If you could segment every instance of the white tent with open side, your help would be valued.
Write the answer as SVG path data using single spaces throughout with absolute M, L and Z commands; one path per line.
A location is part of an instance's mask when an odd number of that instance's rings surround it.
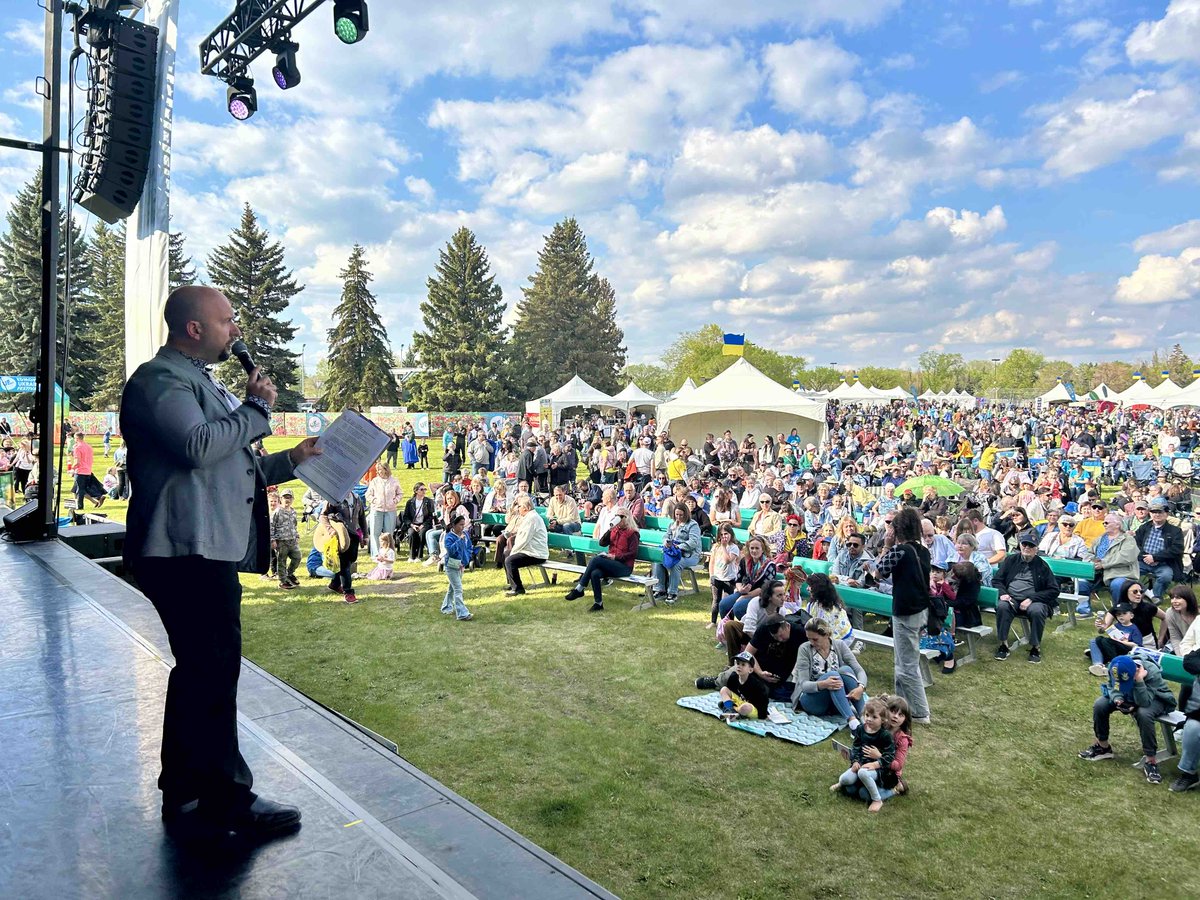
M 1045 405 L 1073 402 L 1070 394 L 1060 378 L 1056 382 L 1054 386 L 1038 398 L 1044 406 Z
M 794 427 L 805 442 L 819 443 L 825 432 L 825 403 L 806 398 L 767 377 L 744 358 L 738 358 L 723 372 L 684 396 L 679 396 L 658 407 L 659 426 L 669 429 L 673 439 L 687 438 L 691 447 L 701 447 L 708 432 L 718 436 L 727 429 L 740 439 L 748 433 L 753 434 L 759 444 L 764 434 L 789 434 Z
M 612 398 L 612 402 L 627 413 L 637 408 L 648 407 L 656 409 L 660 404 L 660 400 L 644 391 L 635 382 L 631 382 L 624 389 Z
M 576 374 L 572 379 L 555 391 L 542 397 L 527 402 L 526 411 L 530 413 L 539 413 L 542 401 L 549 401 L 552 408 L 553 422 L 558 425 L 563 411 L 574 408 L 625 408 L 612 398 L 587 383 Z

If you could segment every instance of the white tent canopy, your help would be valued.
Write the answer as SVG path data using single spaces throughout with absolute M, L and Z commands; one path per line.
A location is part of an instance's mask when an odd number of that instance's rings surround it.
M 1200 406 L 1200 380 L 1194 380 L 1186 387 L 1181 389 L 1176 393 L 1161 400 L 1161 405 L 1165 408 L 1170 408 L 1182 406 Z
M 526 407 L 527 412 L 536 413 L 540 411 L 541 403 L 548 400 L 551 404 L 554 423 L 558 423 L 563 411 L 572 408 L 625 408 L 612 398 L 583 381 L 579 376 L 575 375 L 572 379 L 555 391 L 543 397 L 527 402 Z
M 680 398 L 685 396 L 696 389 L 697 386 L 691 377 L 689 376 L 681 386 L 679 390 L 671 397 L 672 400 Z
M 1128 388 L 1117 395 L 1117 399 L 1125 406 L 1148 402 L 1156 399 L 1153 389 L 1142 377 L 1140 373 L 1135 373 L 1135 380 Z
M 1154 396 L 1161 399 L 1171 398 L 1181 392 L 1181 388 L 1172 381 L 1167 374 L 1160 383 L 1152 389 Z
M 910 392 L 899 386 L 896 386 L 891 389 L 883 392 L 890 400 L 911 400 L 912 396 Z
M 702 446 L 706 433 L 719 435 L 727 428 L 740 438 L 748 433 L 754 434 L 760 444 L 764 434 L 789 433 L 794 427 L 805 441 L 819 443 L 825 433 L 825 403 L 803 397 L 769 378 L 743 358 L 738 358 L 728 369 L 684 396 L 679 396 L 659 407 L 658 416 L 661 426 L 670 430 L 673 439 L 687 438 L 692 447 Z
M 1116 401 L 1117 397 L 1117 392 L 1113 391 L 1107 384 L 1102 382 L 1093 388 L 1084 399 L 1088 400 L 1089 402 Z
M 1068 403 L 1073 400 L 1060 378 L 1053 387 L 1038 398 L 1045 405 L 1060 403 Z
M 831 392 L 827 395 L 826 399 L 852 403 L 870 403 L 874 404 L 886 402 L 886 398 L 860 382 L 856 380 L 852 382 L 843 381 Z
M 643 390 L 634 382 L 630 382 L 624 389 L 612 398 L 614 404 L 627 412 L 640 407 L 648 407 L 657 408 L 661 401 Z

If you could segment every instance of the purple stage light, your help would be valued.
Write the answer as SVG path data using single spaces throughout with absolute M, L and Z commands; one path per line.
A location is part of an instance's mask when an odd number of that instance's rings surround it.
M 241 120 L 245 120 L 249 118 L 251 113 L 249 107 L 243 99 L 234 99 L 229 106 L 229 110 L 235 119 Z

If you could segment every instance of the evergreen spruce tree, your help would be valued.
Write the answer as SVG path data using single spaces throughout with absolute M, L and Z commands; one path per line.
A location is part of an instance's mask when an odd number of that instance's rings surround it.
M 333 314 L 334 325 L 328 332 L 329 353 L 327 371 L 320 408 L 333 411 L 349 408 L 364 410 L 371 406 L 395 405 L 399 404 L 399 389 L 391 372 L 392 356 L 384 326 L 376 311 L 376 299 L 368 288 L 373 277 L 367 269 L 364 248 L 356 243 L 345 268 L 338 274 L 344 283 L 341 299 Z
M 207 270 L 213 286 L 222 291 L 229 300 L 238 318 L 238 326 L 258 365 L 268 373 L 278 388 L 277 410 L 296 411 L 302 398 L 297 391 L 297 356 L 286 348 L 297 330 L 284 316 L 290 302 L 303 288 L 284 265 L 284 252 L 281 242 L 271 242 L 250 206 L 246 203 L 238 228 L 231 233 L 228 243 L 214 249 L 207 259 Z M 221 367 L 220 376 L 228 385 L 236 385 L 245 378 L 237 360 L 230 360 Z M 187 278 L 187 265 L 179 244 L 178 259 L 183 263 L 176 274 Z
M 119 407 L 121 394 L 125 381 L 125 270 L 126 227 L 123 221 L 114 228 L 99 222 L 93 232 L 88 261 L 90 266 L 92 279 L 92 292 L 96 302 L 97 321 L 94 331 L 100 374 L 89 401 L 93 409 L 115 410 Z
M 428 298 L 421 305 L 425 331 L 414 334 L 412 346 L 424 370 L 412 380 L 413 403 L 423 409 L 447 410 L 504 409 L 510 400 L 504 377 L 504 346 L 506 329 L 501 322 L 505 308 L 501 288 L 495 283 L 486 252 L 469 229 L 461 227 L 440 253 L 435 275 L 427 278 Z
M 184 246 L 185 239 L 183 234 L 179 232 L 170 232 L 169 237 L 169 289 L 172 291 L 179 287 L 194 284 L 197 278 L 197 274 L 193 266 L 191 257 L 187 255 Z
M 0 374 L 36 374 L 39 351 L 41 285 L 41 249 L 40 226 L 41 170 L 17 194 L 7 214 L 7 231 L 0 239 Z M 99 370 L 93 331 L 96 319 L 95 304 L 90 291 L 89 250 L 77 223 L 71 225 L 71 301 L 69 311 L 64 302 L 67 279 L 66 244 L 67 222 L 63 213 L 59 221 L 58 304 L 56 382 L 61 382 L 64 352 L 69 353 L 65 388 L 77 408 L 87 408 L 87 397 L 97 383 Z M 33 401 L 31 396 L 21 399 L 20 404 L 25 408 Z
M 514 380 L 525 397 L 538 397 L 560 386 L 565 380 L 576 374 L 598 389 L 610 392 L 618 389 L 618 375 L 624 363 L 623 333 L 615 323 L 615 298 L 610 284 L 592 273 L 594 261 L 587 248 L 586 239 L 576 220 L 571 217 L 556 225 L 539 254 L 537 271 L 529 278 L 530 286 L 522 289 L 524 298 L 517 305 L 517 321 L 513 331 L 511 362 Z

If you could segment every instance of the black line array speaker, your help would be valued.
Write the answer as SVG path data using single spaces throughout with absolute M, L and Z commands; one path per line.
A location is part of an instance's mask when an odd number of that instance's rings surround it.
M 38 514 L 38 500 L 33 500 L 16 509 L 4 515 L 2 520 L 5 531 L 14 542 L 21 542 L 34 540 L 40 537 L 42 524 Z
M 110 224 L 129 217 L 142 194 L 148 168 L 156 105 L 156 80 L 158 60 L 158 29 L 125 17 L 108 16 L 89 26 L 88 39 L 93 48 L 89 95 L 89 117 L 84 139 L 86 147 L 81 170 L 75 185 L 75 202 Z

